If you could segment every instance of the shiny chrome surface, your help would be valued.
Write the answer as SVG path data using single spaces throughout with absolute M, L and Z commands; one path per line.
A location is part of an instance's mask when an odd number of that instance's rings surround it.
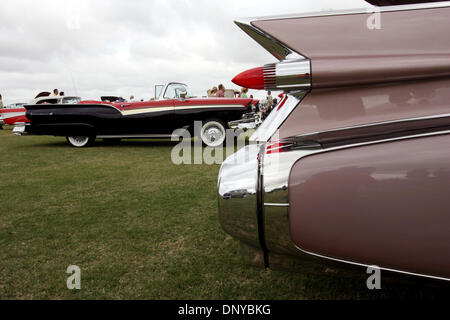
M 13 130 L 13 134 L 18 135 L 25 135 L 26 133 L 26 125 L 28 124 L 22 123 L 16 123 L 14 126 Z
M 264 204 L 263 211 L 265 242 L 268 251 L 296 255 L 297 251 L 290 236 L 289 211 L 289 197 L 288 190 L 290 173 L 293 166 L 297 161 L 303 157 L 322 150 L 320 145 L 316 144 L 314 149 L 309 145 L 307 150 L 300 150 L 271 154 L 266 154 L 263 159 L 261 172 L 262 178 L 262 200 Z
M 340 128 L 314 132 L 293 137 L 292 139 L 297 142 L 306 141 L 304 142 L 315 141 L 323 144 L 328 147 L 339 144 L 349 144 L 349 141 L 356 140 L 353 144 L 363 140 L 379 140 L 383 136 L 393 138 L 397 136 L 403 136 L 416 135 L 422 133 L 440 131 L 450 128 L 450 114 L 440 114 L 438 115 L 428 116 L 413 118 L 388 121 L 384 121 Z
M 343 131 L 350 130 L 380 126 L 395 124 L 399 124 L 411 122 L 416 122 L 446 118 L 450 118 L 450 112 L 445 114 L 441 114 L 429 116 L 411 118 L 388 121 L 383 121 L 374 123 L 370 123 L 362 125 L 358 125 L 345 127 L 340 128 L 314 132 L 307 134 L 295 136 L 295 139 L 308 140 L 314 140 L 314 136 L 315 137 L 326 134 L 335 134 Z
M 148 138 L 150 139 L 163 138 L 170 138 L 173 136 L 170 134 L 145 134 L 141 135 L 101 135 L 97 136 L 97 138 L 102 139 L 144 139 Z
M 275 134 L 278 129 L 294 110 L 300 103 L 307 93 L 306 91 L 298 91 L 285 96 L 280 102 L 274 109 L 263 123 L 255 133 L 251 136 L 250 141 L 257 142 L 266 142 Z
M 203 142 L 204 143 L 208 146 L 213 147 L 217 147 L 221 145 L 222 145 L 225 140 L 226 136 L 226 130 L 221 123 L 214 121 L 209 121 L 202 127 L 200 135 Z
M 282 90 L 289 91 L 303 89 L 308 90 L 311 85 L 311 62 L 307 59 L 301 59 L 297 60 L 289 60 L 274 64 L 269 64 L 264 66 L 264 76 L 265 90 Z
M 261 122 L 261 120 L 259 115 L 255 115 L 253 118 L 243 119 L 229 122 L 228 125 L 231 129 L 244 129 L 242 130 L 255 129 Z
M 251 20 L 246 19 L 235 21 L 235 22 L 241 29 L 257 42 L 265 49 L 271 53 L 274 57 L 281 61 L 288 60 L 292 60 L 305 59 L 307 58 L 289 48 L 277 40 L 258 29 L 251 24 Z
M 289 207 L 289 203 L 264 203 L 264 206 L 267 207 Z
M 255 247 L 260 247 L 260 242 L 258 224 L 258 206 L 257 199 L 259 172 L 258 154 L 261 147 L 260 145 L 250 145 L 242 149 L 225 160 L 220 170 L 218 182 L 219 212 L 219 216 L 222 227 L 228 234 Z

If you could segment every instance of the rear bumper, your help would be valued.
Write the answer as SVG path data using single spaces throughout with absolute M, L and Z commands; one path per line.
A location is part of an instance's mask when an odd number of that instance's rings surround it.
M 227 233 L 253 247 L 260 247 L 258 212 L 258 191 L 259 169 L 258 156 L 260 145 L 251 145 L 242 149 L 225 160 L 220 170 L 218 182 L 219 214 L 221 226 Z
M 232 130 L 241 129 L 245 130 L 256 129 L 261 123 L 261 117 L 257 114 L 246 117 L 245 118 L 246 114 L 243 119 L 229 122 L 228 125 Z
M 13 130 L 13 134 L 21 136 L 22 135 L 27 135 L 26 128 L 28 124 L 24 123 L 16 123 L 14 126 Z

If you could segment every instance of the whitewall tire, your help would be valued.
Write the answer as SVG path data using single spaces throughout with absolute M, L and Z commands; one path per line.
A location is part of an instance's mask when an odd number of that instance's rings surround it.
M 95 140 L 95 137 L 83 136 L 68 136 L 66 139 L 71 146 L 78 148 L 88 147 L 92 145 Z

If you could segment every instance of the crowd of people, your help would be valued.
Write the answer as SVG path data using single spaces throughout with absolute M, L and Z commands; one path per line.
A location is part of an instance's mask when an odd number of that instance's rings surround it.
M 207 91 L 208 97 L 219 97 L 217 98 L 225 97 L 234 98 L 232 97 L 245 98 L 249 98 L 254 99 L 253 95 L 248 96 L 249 90 L 248 88 L 243 88 L 239 91 L 233 90 L 226 90 L 224 85 L 220 84 L 218 87 L 214 87 Z M 278 103 L 278 99 L 272 97 L 272 91 L 267 92 L 266 100 L 261 102 L 259 105 L 259 109 L 254 111 L 260 114 L 262 120 L 266 119 L 271 112 Z
M 54 89 L 53 92 L 54 93 L 50 95 L 54 97 L 57 96 L 65 96 L 65 93 L 63 92 L 59 92 L 59 91 L 58 89 Z

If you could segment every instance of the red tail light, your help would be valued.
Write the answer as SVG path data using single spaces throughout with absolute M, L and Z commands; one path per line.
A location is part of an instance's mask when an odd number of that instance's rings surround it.
M 290 91 L 309 88 L 311 84 L 311 65 L 309 60 L 305 59 L 299 59 L 301 60 L 285 61 L 278 63 L 265 65 L 265 66 L 248 70 L 238 75 L 232 80 L 235 84 L 246 88 L 258 90 L 283 90 Z
M 283 141 L 279 140 L 281 141 L 276 141 L 268 145 L 266 149 L 266 154 L 273 154 L 285 152 L 290 151 L 294 144 L 290 141 Z
M 277 109 L 278 112 L 285 104 L 288 98 L 287 96 L 284 96 L 283 100 L 281 101 Z
M 258 67 L 260 68 L 256 68 L 248 70 L 238 75 L 234 78 L 233 77 L 232 82 L 239 86 L 246 88 L 259 90 L 263 90 L 265 88 L 264 83 L 264 68 L 262 67 Z

